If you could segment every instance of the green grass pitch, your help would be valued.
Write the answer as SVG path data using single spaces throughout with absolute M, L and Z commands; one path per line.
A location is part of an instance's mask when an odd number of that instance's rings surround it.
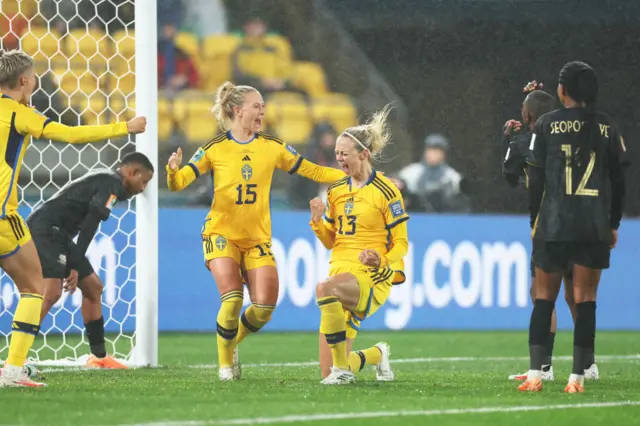
M 556 340 L 555 383 L 546 383 L 542 393 L 525 395 L 516 391 L 517 384 L 507 380 L 507 375 L 527 370 L 527 332 L 425 332 L 362 332 L 356 342 L 356 348 L 367 347 L 379 341 L 390 342 L 396 382 L 377 383 L 371 367 L 360 373 L 356 384 L 339 387 L 321 386 L 317 364 L 317 333 L 264 333 L 249 337 L 240 347 L 240 357 L 244 366 L 242 381 L 222 383 L 217 380 L 215 334 L 163 334 L 160 338 L 160 368 L 122 371 L 49 371 L 44 373 L 48 387 L 44 389 L 0 389 L 0 424 L 67 425 L 116 425 L 149 424 L 202 426 L 233 424 L 383 425 L 549 425 L 640 425 L 640 351 L 640 332 L 598 332 L 596 351 L 601 378 L 598 382 L 586 382 L 585 394 L 569 395 L 562 392 L 571 369 L 572 334 L 560 331 Z M 538 409 L 551 404 L 555 409 Z

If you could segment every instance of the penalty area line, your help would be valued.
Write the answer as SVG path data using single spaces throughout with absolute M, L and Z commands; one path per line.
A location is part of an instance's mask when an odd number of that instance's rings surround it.
M 419 417 L 476 414 L 507 413 L 555 410 L 574 409 L 584 409 L 605 408 L 640 405 L 640 401 L 617 401 L 613 402 L 543 405 L 466 408 L 449 409 L 417 410 L 386 411 L 312 414 L 304 415 L 292 415 L 276 417 L 267 417 L 245 418 L 193 421 L 174 421 L 143 423 L 122 426 L 208 426 L 241 425 L 287 423 L 322 421 L 331 420 L 345 420 L 394 417 Z

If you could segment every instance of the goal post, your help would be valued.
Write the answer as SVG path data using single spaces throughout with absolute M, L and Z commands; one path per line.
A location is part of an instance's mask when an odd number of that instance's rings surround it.
M 136 365 L 157 366 L 158 360 L 158 176 L 162 174 L 158 167 L 158 107 L 157 60 L 157 0 L 135 0 L 135 26 L 136 34 L 135 41 L 136 63 L 135 84 L 136 100 L 136 114 L 147 117 L 147 131 L 136 138 L 136 149 L 150 158 L 155 169 L 155 175 L 144 193 L 138 196 L 136 202 L 136 342 L 132 360 Z
M 144 115 L 147 119 L 146 133 L 91 144 L 73 145 L 35 139 L 26 152 L 19 180 L 20 213 L 26 218 L 32 209 L 49 198 L 68 182 L 96 169 L 114 168 L 123 155 L 134 150 L 145 154 L 154 165 L 155 175 L 144 192 L 128 202 L 118 203 L 107 221 L 103 222 L 86 255 L 105 286 L 101 301 L 106 331 L 106 350 L 130 366 L 158 366 L 158 176 L 163 175 L 158 165 L 157 12 L 156 0 L 106 0 L 80 3 L 63 0 L 0 0 L 0 47 L 6 49 L 19 48 L 34 57 L 39 82 L 31 102 L 41 113 L 67 125 L 105 124 Z M 28 356 L 29 361 L 40 365 L 59 366 L 81 366 L 85 361 L 89 348 L 81 312 L 82 296 L 79 288 L 72 296 L 65 292 L 43 321 L 40 332 Z M 6 359 L 12 318 L 20 295 L 10 278 L 0 269 L 0 360 Z

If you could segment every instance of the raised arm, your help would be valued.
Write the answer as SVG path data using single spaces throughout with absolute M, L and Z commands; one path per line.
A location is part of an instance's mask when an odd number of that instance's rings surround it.
M 18 132 L 23 135 L 28 134 L 35 138 L 44 138 L 67 143 L 76 144 L 101 141 L 115 137 L 124 136 L 130 133 L 135 134 L 144 132 L 146 128 L 146 117 L 137 117 L 127 122 L 122 122 L 104 125 L 70 126 L 65 125 L 55 122 L 40 114 L 33 109 L 23 105 L 16 115 L 15 120 L 15 125 Z
M 346 176 L 343 171 L 330 167 L 319 166 L 305 159 L 291 146 L 279 140 L 278 141 L 279 145 L 277 146 L 278 152 L 278 156 L 277 167 L 288 172 L 290 174 L 296 173 L 302 176 L 319 183 L 332 183 Z
M 333 248 L 335 241 L 335 229 L 333 225 L 332 210 L 328 204 L 325 210 L 325 206 L 321 199 L 315 198 L 310 201 L 310 207 L 312 215 L 310 225 L 317 237 L 327 249 L 331 250 Z
M 170 191 L 180 191 L 184 189 L 202 174 L 212 169 L 210 162 L 203 148 L 200 147 L 185 167 L 180 168 L 182 161 L 182 152 L 180 147 L 170 157 L 166 167 L 167 175 L 167 184 Z

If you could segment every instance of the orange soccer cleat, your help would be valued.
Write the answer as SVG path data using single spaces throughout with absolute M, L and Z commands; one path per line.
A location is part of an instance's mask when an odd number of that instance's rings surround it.
M 569 393 L 583 393 L 584 391 L 584 386 L 577 381 L 570 381 L 565 388 L 564 392 Z
M 112 369 L 128 369 L 128 367 L 115 359 L 115 358 L 108 356 L 103 358 L 99 358 L 92 354 L 88 358 L 86 365 L 87 368 Z
M 536 379 L 525 380 L 523 383 L 518 386 L 518 390 L 522 392 L 540 392 L 542 389 L 542 383 L 541 379 L 536 378 Z

